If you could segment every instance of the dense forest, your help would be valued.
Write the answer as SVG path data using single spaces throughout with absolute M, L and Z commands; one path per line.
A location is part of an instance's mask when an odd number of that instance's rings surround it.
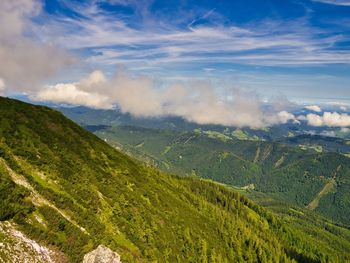
M 350 230 L 319 217 L 311 220 L 298 208 L 289 208 L 286 214 L 273 212 L 263 208 L 229 187 L 194 177 L 182 177 L 167 174 L 133 159 L 118 151 L 99 138 L 75 124 L 56 111 L 46 107 L 36 106 L 5 98 L 0 99 L 0 220 L 15 222 L 20 230 L 39 242 L 64 253 L 70 262 L 80 262 L 85 254 L 101 243 L 120 253 L 123 262 L 340 262 L 350 260 Z M 6 261 L 1 253 L 0 259 Z M 245 176 L 254 176 L 247 172 Z
M 231 134 L 224 132 L 195 130 L 191 132 L 181 132 L 172 130 L 154 129 L 132 126 L 90 126 L 89 129 L 115 147 L 119 148 L 133 156 L 149 163 L 165 171 L 175 173 L 179 175 L 188 175 L 197 176 L 234 186 L 253 189 L 262 193 L 266 193 L 277 200 L 282 200 L 293 203 L 301 207 L 307 207 L 338 222 L 350 225 L 350 194 L 348 190 L 350 186 L 350 158 L 342 154 L 330 151 L 319 151 L 316 147 L 298 146 L 293 146 L 281 143 L 257 140 L 253 138 L 237 138 Z

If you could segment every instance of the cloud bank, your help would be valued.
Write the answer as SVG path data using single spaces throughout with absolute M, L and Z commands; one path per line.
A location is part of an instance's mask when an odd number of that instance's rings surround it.
M 350 126 L 350 115 L 343 113 L 340 114 L 336 112 L 324 112 L 323 115 L 312 114 L 308 114 L 305 116 L 301 116 L 297 117 L 301 120 L 303 120 L 307 121 L 308 125 L 319 127 L 321 126 L 336 127 L 346 127 Z
M 211 81 L 189 81 L 185 83 L 179 83 L 166 86 L 158 85 L 156 80 L 145 76 L 134 76 L 125 70 L 121 70 L 111 78 L 107 78 L 101 71 L 94 71 L 87 77 L 75 83 L 64 83 L 44 87 L 31 97 L 35 100 L 76 105 L 82 105 L 95 108 L 110 109 L 116 105 L 122 112 L 129 113 L 137 117 L 179 116 L 187 120 L 202 124 L 218 124 L 230 126 L 260 128 L 274 124 L 285 123 L 289 121 L 297 121 L 294 115 L 286 111 L 280 111 L 278 107 L 266 109 L 258 95 L 235 88 L 224 88 L 219 95 Z
M 216 124 L 228 126 L 260 128 L 277 124 L 284 124 L 289 122 L 298 123 L 302 120 L 311 126 L 346 127 L 350 126 L 350 115 L 345 113 L 325 112 L 321 116 L 313 113 L 297 116 L 285 110 L 290 102 L 276 103 L 270 102 L 266 104 L 256 93 L 236 88 L 223 87 L 218 94 L 216 86 L 210 81 L 190 81 L 168 85 L 160 85 L 156 80 L 146 76 L 136 76 L 125 70 L 120 70 L 109 79 L 102 71 L 95 71 L 85 78 L 75 83 L 62 83 L 46 86 L 31 95 L 31 99 L 39 101 L 46 101 L 74 105 L 80 105 L 100 109 L 112 109 L 117 107 L 123 112 L 138 117 L 150 117 L 177 116 L 201 124 Z M 322 112 L 321 108 L 315 104 L 304 107 L 318 113 Z

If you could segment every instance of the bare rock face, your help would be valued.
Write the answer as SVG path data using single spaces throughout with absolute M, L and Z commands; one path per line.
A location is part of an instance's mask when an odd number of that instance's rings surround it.
M 84 256 L 83 263 L 122 263 L 120 259 L 120 258 L 119 254 L 118 254 L 107 247 L 103 246 L 104 245 L 99 245 L 96 249 L 90 252 Z
M 13 263 L 21 262 L 26 263 L 52 263 L 56 262 L 53 258 L 54 252 L 48 248 L 39 244 L 36 241 L 29 238 L 23 233 L 16 229 L 17 225 L 11 222 L 7 221 L 0 222 L 0 262 Z

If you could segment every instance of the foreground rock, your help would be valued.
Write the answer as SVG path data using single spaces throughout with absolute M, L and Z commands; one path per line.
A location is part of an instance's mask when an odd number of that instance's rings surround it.
M 121 263 L 121 262 L 119 254 L 118 254 L 107 247 L 103 246 L 104 245 L 99 245 L 96 249 L 90 252 L 84 256 L 83 263 Z
M 48 263 L 61 262 L 54 260 L 55 256 L 53 251 L 46 247 L 41 245 L 35 241 L 29 238 L 24 234 L 20 231 L 16 229 L 16 224 L 7 221 L 1 222 L 0 220 L 0 262 L 13 263 L 23 262 L 24 263 Z

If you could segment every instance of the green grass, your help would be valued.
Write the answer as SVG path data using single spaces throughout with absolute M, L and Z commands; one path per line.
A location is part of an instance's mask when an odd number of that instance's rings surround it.
M 241 140 L 247 140 L 258 141 L 259 139 L 259 137 L 255 136 L 257 135 L 251 136 L 245 132 L 240 129 L 237 129 L 232 132 L 232 136 L 233 136 L 238 139 Z
M 228 136 L 219 132 L 215 131 L 204 131 L 204 135 L 205 133 L 209 138 L 218 139 L 225 142 L 232 139 Z

